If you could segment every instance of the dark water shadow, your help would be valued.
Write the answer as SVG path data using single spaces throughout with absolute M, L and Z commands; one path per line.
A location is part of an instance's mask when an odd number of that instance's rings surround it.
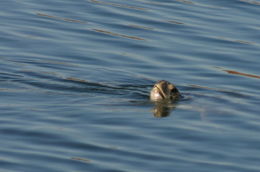
M 113 82 L 108 83 L 104 82 L 98 82 L 72 77 L 61 77 L 54 73 L 27 71 L 20 71 L 20 73 L 23 77 L 15 81 L 17 82 L 31 86 L 35 88 L 56 92 L 73 93 L 90 93 L 94 95 L 97 94 L 103 94 L 116 96 L 128 96 L 138 98 L 142 98 L 147 94 L 147 90 L 150 86 L 150 81 L 146 79 L 133 79 L 133 83 L 122 83 L 118 84 L 118 82 L 113 83 Z M 129 81 L 131 80 L 129 77 Z M 138 80 L 138 84 L 136 83 Z
M 136 78 L 134 82 L 131 83 L 130 78 L 128 83 L 109 83 L 97 82 L 71 77 L 64 78 L 56 75 L 52 73 L 48 73 L 29 71 L 21 71 L 19 77 L 21 79 L 13 81 L 20 84 L 24 84 L 39 90 L 45 91 L 52 92 L 56 94 L 57 92 L 67 94 L 67 93 L 84 95 L 89 93 L 94 96 L 101 95 L 107 95 L 108 99 L 112 96 L 118 101 L 114 102 L 109 102 L 105 101 L 100 103 L 100 105 L 111 107 L 114 106 L 122 107 L 123 106 L 142 106 L 150 108 L 153 107 L 152 113 L 154 117 L 158 118 L 165 117 L 169 116 L 174 109 L 175 109 L 177 105 L 177 101 L 171 102 L 151 102 L 149 99 L 149 92 L 155 82 L 151 80 L 145 80 L 140 78 Z M 188 99 L 183 98 L 182 101 L 186 100 Z
M 17 74 L 16 74 L 5 72 L 0 72 L 0 82 L 3 81 L 12 81 L 19 80 L 24 76 Z
M 232 106 L 233 102 L 232 101 L 236 99 L 241 99 L 246 100 L 250 98 L 250 95 L 245 94 L 232 90 L 228 90 L 206 87 L 208 86 L 194 85 L 194 84 L 182 86 L 177 86 L 179 89 L 182 95 L 178 100 L 171 102 L 151 102 L 149 99 L 149 93 L 155 81 L 142 78 L 133 78 L 123 82 L 99 82 L 83 79 L 72 77 L 62 77 L 54 73 L 27 71 L 20 71 L 18 75 L 2 75 L 2 80 L 9 80 L 14 77 L 16 79 L 11 79 L 11 82 L 15 82 L 20 84 L 24 84 L 31 87 L 41 91 L 46 91 L 55 93 L 68 94 L 74 94 L 82 96 L 90 95 L 93 97 L 100 95 L 108 100 L 101 101 L 100 104 L 110 108 L 113 106 L 121 108 L 126 106 L 135 107 L 137 106 L 152 109 L 152 115 L 157 118 L 168 117 L 176 109 L 182 109 L 199 112 L 201 113 L 210 110 L 214 110 L 214 105 L 217 105 L 225 103 Z M 205 104 L 199 104 L 202 102 L 209 102 Z M 113 97 L 113 102 L 109 101 Z M 200 99 L 201 101 L 196 101 Z

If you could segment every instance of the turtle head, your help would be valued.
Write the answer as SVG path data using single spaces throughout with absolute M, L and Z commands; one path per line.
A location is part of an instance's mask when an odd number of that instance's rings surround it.
M 169 82 L 164 80 L 161 80 L 156 83 L 155 84 L 152 89 L 150 93 L 150 98 L 152 101 L 169 100 L 173 100 L 179 97 L 180 95 L 179 91 L 178 90 L 174 85 Z

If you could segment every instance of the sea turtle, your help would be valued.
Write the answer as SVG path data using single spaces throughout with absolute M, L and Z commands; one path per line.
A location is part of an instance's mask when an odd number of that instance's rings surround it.
M 169 115 L 172 109 L 173 110 L 175 108 L 175 104 L 173 104 L 173 102 L 178 100 L 181 96 L 180 92 L 178 90 L 174 85 L 169 82 L 164 80 L 160 80 L 154 85 L 150 93 L 150 99 L 155 105 L 153 111 L 155 117 L 164 117 Z
M 161 80 L 156 83 L 155 84 L 152 89 L 150 93 L 150 100 L 153 101 L 157 101 L 166 100 L 170 101 L 178 99 L 180 97 L 180 93 L 176 87 L 172 84 L 170 82 L 163 80 Z

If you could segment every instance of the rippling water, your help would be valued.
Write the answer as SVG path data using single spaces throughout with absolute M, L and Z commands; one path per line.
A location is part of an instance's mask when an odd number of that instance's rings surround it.
M 0 2 L 1 15 L 0 28 L 0 136 L 1 140 L 0 157 L 0 171 L 114 171 L 122 172 L 143 171 L 206 171 L 260 171 L 260 118 L 259 113 L 260 57 L 260 1 L 254 0 L 165 0 L 161 1 L 147 0 L 120 1 L 116 0 L 50 1 L 23 0 L 23 1 L 10 0 Z M 161 78 L 174 83 L 183 95 L 182 99 L 166 107 L 151 103 L 148 96 L 152 85 Z

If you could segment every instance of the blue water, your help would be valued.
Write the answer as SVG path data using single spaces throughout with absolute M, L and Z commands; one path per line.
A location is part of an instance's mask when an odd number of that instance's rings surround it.
M 260 0 L 165 0 L 161 1 L 145 0 L 120 1 L 116 0 L 81 0 L 77 1 L 63 0 L 21 0 L 0 1 L 0 137 L 1 141 L 0 152 L 0 171 L 7 172 L 64 171 L 131 172 L 191 171 L 206 172 L 210 171 L 247 172 L 260 171 L 260 115 L 259 111 L 260 97 L 259 87 L 260 83 Z M 162 79 L 167 80 L 175 84 L 183 96 L 179 101 L 165 107 L 160 106 L 149 101 L 149 92 L 155 82 Z

